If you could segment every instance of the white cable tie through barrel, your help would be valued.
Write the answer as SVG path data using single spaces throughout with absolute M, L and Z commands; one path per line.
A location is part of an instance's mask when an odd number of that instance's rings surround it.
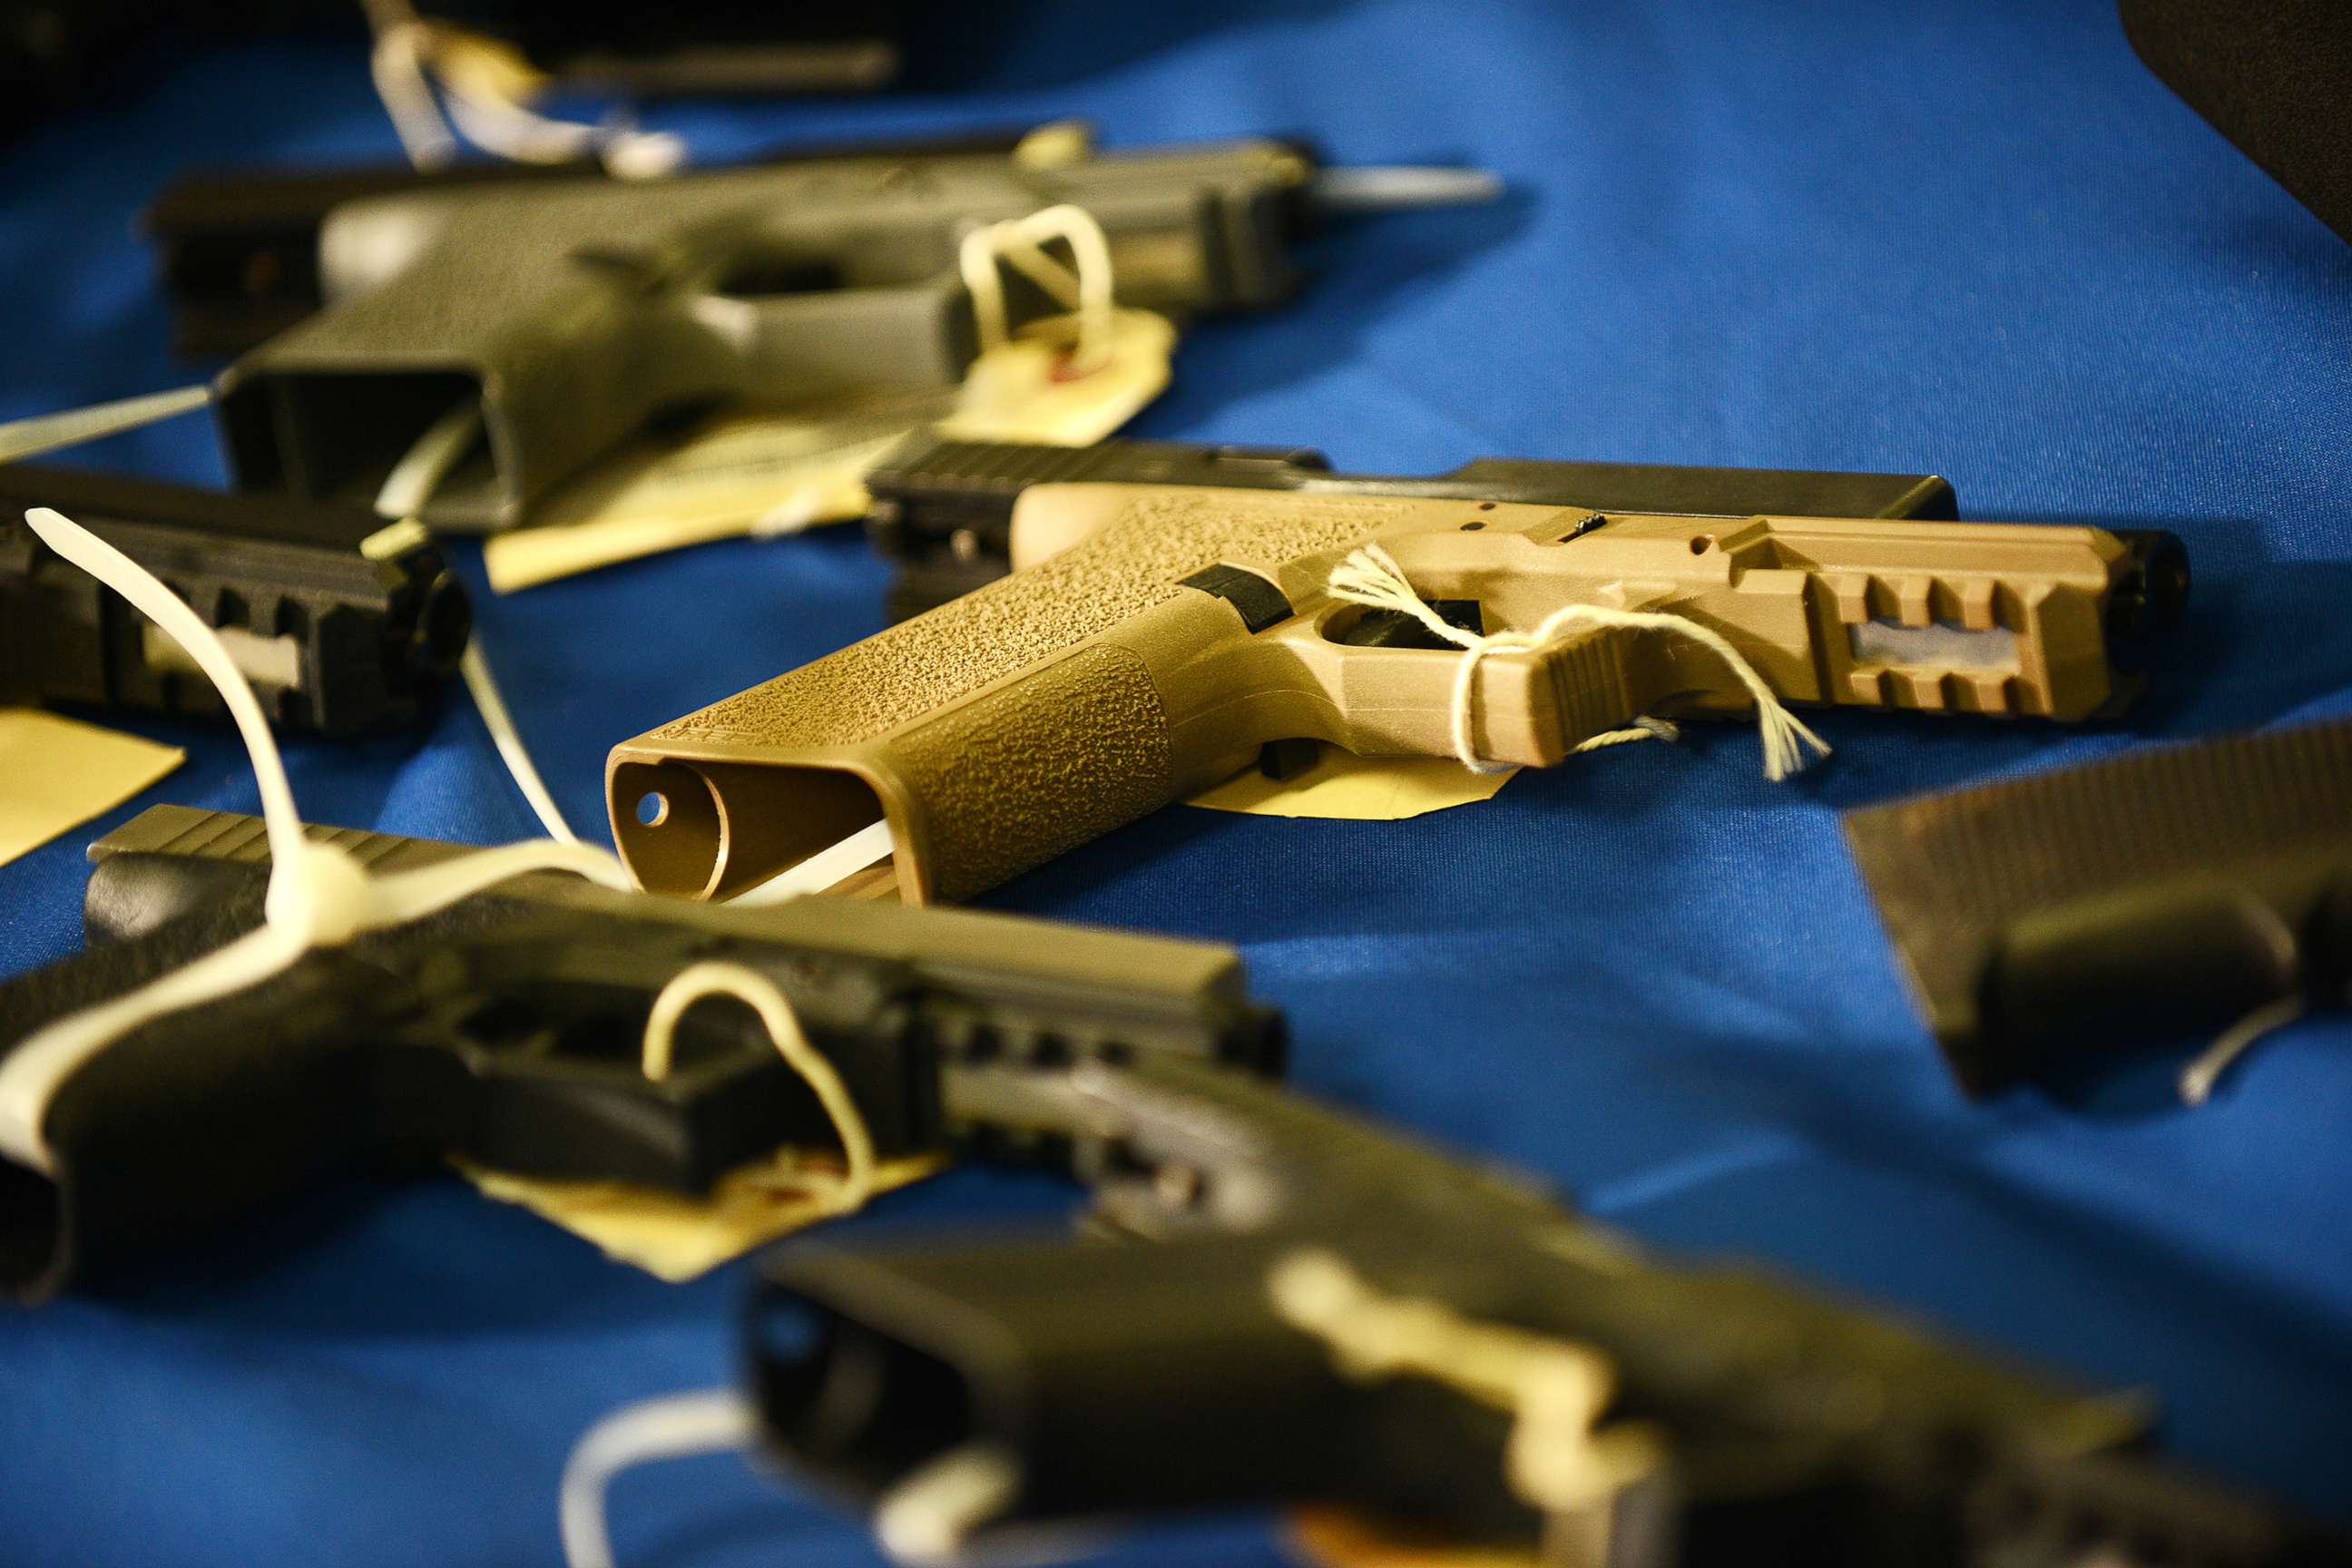
M 1615 1371 L 1608 1358 L 1584 1343 L 1465 1317 L 1443 1301 L 1388 1294 L 1365 1279 L 1338 1253 L 1302 1247 L 1277 1259 L 1266 1274 L 1266 1293 L 1278 1318 L 1325 1342 L 1341 1376 L 1364 1384 L 1412 1376 L 1435 1382 L 1512 1417 L 1505 1451 L 1506 1479 L 1520 1500 L 1545 1514 L 1549 1540 L 1564 1542 L 1580 1519 L 1606 1531 L 1608 1506 L 1627 1488 L 1654 1474 L 1661 1459 L 1653 1436 L 1637 1426 L 1598 1425 L 1614 1393 Z
M 1482 660 L 1492 654 L 1542 651 L 1579 626 L 1620 627 L 1663 632 L 1694 640 L 1719 657 L 1756 700 L 1766 777 L 1776 783 L 1805 766 L 1804 746 L 1826 756 L 1832 748 L 1789 710 L 1752 666 L 1720 632 L 1684 616 L 1573 603 L 1554 611 L 1531 629 L 1480 634 L 1454 626 L 1423 599 L 1388 552 L 1376 543 L 1354 551 L 1329 574 L 1328 592 L 1344 602 L 1405 614 L 1436 636 L 1462 649 L 1451 700 L 1451 733 L 1455 756 L 1465 768 L 1481 774 L 1506 771 L 1514 764 L 1487 760 L 1476 750 L 1476 673 Z M 1643 738 L 1674 738 L 1673 727 L 1656 720 L 1642 720 L 1633 728 L 1590 736 L 1572 750 L 1581 752 Z
M 1103 228 L 1092 214 L 1075 205 L 1062 204 L 1024 216 L 977 227 L 965 234 L 959 246 L 959 268 L 971 300 L 980 348 L 983 353 L 1004 345 L 1011 333 L 1000 263 L 1013 268 L 1077 317 L 1078 336 L 1071 368 L 1079 374 L 1098 368 L 1109 359 L 1115 325 L 1114 278 L 1110 252 Z M 1073 265 L 1066 266 L 1042 247 L 1056 238 L 1069 246 Z

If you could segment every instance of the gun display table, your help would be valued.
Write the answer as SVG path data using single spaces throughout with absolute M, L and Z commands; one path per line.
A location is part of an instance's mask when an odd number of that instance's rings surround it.
M 1835 756 L 1790 785 L 1767 784 L 1745 726 L 1712 727 L 1516 778 L 1493 802 L 1387 825 L 1163 811 L 998 888 L 982 907 L 1234 941 L 1293 1025 L 1302 1089 L 1536 1171 L 1614 1225 L 1662 1244 L 1761 1259 L 2099 1381 L 2151 1387 L 2179 1458 L 2352 1523 L 2352 1026 L 2339 1016 L 2282 1033 L 2196 1111 L 2175 1103 L 2166 1066 L 1968 1102 L 1914 1013 L 1836 819 L 1846 807 L 2176 738 L 2352 711 L 2352 251 L 2213 132 L 2134 59 L 2108 0 L 1771 9 L 1673 0 L 1597 9 L 1261 5 L 1201 23 L 1063 3 L 974 13 L 966 88 L 865 101 L 662 110 L 701 153 L 1087 115 L 1116 143 L 1305 128 L 1334 159 L 1456 159 L 1500 171 L 1516 193 L 1500 205 L 1374 223 L 1327 251 L 1318 283 L 1284 310 L 1200 325 L 1139 437 L 1318 447 L 1351 470 L 1436 473 L 1480 453 L 1946 475 L 1968 515 L 2171 529 L 2196 560 L 2199 595 L 2147 700 L 2123 727 L 2081 730 L 1822 712 Z M 742 1265 L 686 1288 L 663 1285 L 451 1180 L 328 1190 L 147 1285 L 0 1318 L 0 1563 L 555 1563 L 557 1473 L 580 1430 L 617 1401 L 728 1380 Z M 392 156 L 359 51 L 289 46 L 195 55 L 0 149 L 12 334 L 0 417 L 67 407 L 183 380 L 131 216 L 180 163 Z M 602 823 L 604 757 L 613 743 L 877 630 L 887 572 L 853 529 L 787 541 L 720 544 L 496 599 L 459 543 L 487 646 L 551 788 L 575 824 Z M 425 738 L 289 745 L 305 815 L 406 834 L 499 842 L 537 831 L 471 710 L 454 702 Z M 880 1560 L 856 1523 L 706 1461 L 621 1483 L 615 1543 L 624 1563 L 840 1565 Z M 244 752 L 226 731 L 160 719 L 127 725 L 189 750 L 181 773 L 68 838 L 0 869 L 0 973 L 29 969 L 78 943 L 83 842 L 159 800 L 253 811 Z M 1055 1186 L 970 1171 L 883 1201 L 870 1225 L 1065 1204 Z M 74 459 L 181 481 L 218 481 L 213 434 L 199 418 L 114 439 Z M 1097 1561 L 1135 1564 L 1278 1563 L 1271 1531 L 1239 1521 L 1130 1539 Z

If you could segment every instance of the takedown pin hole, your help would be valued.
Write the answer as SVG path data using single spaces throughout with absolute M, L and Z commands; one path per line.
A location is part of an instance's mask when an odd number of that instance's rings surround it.
M 618 763 L 608 779 L 608 803 L 615 840 L 631 872 L 647 891 L 710 899 L 727 899 L 771 879 L 885 816 L 882 801 L 871 784 L 849 771 L 815 766 L 630 761 Z
M 709 782 L 693 769 L 672 762 L 657 764 L 625 763 L 611 782 L 614 835 L 632 874 L 648 890 L 688 896 L 709 896 L 722 847 L 719 805 Z

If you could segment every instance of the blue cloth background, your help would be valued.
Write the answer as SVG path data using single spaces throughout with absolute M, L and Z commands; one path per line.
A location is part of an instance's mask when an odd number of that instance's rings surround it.
M 2338 1020 L 2289 1029 L 2193 1114 L 2164 1103 L 2155 1068 L 2070 1098 L 2038 1089 L 1964 1104 L 1915 1019 L 1835 821 L 1847 805 L 2189 735 L 2352 709 L 2352 254 L 2138 67 L 2105 0 L 1326 4 L 1099 8 L 1068 0 L 1011 12 L 975 91 L 657 114 L 710 158 L 762 142 L 1089 116 L 1120 143 L 1303 129 L 1341 161 L 1469 158 L 1506 174 L 1519 195 L 1483 213 L 1382 219 L 1319 247 L 1320 280 L 1288 310 L 1202 326 L 1139 434 L 1321 445 L 1351 468 L 1433 469 L 1481 453 L 1943 472 L 1972 517 L 2160 521 L 2189 542 L 2198 600 L 2164 687 L 2126 726 L 2083 732 L 1832 713 L 1835 758 L 1791 786 L 1762 782 L 1752 730 L 1730 725 L 1517 779 L 1492 805 L 1394 826 L 1274 821 L 1175 808 L 1000 890 L 993 907 L 1233 940 L 1296 1024 L 1300 1085 L 1553 1178 L 1596 1215 L 1658 1244 L 1759 1258 L 2090 1377 L 2154 1388 L 2179 1454 L 2352 1521 L 2352 1027 Z M 323 1193 L 135 1290 L 0 1318 L 0 1563 L 80 1567 L 148 1563 L 552 1563 L 558 1468 L 579 1430 L 615 1402 L 727 1378 L 740 1269 L 673 1289 L 448 1180 Z M 195 57 L 137 98 L 64 120 L 0 152 L 7 329 L 0 416 L 29 414 L 179 382 L 132 214 L 181 162 L 393 154 L 355 52 L 285 46 Z M 883 573 L 852 533 L 721 546 L 483 604 L 484 636 L 558 796 L 577 823 L 600 822 L 600 762 L 611 742 L 875 630 Z M 616 1490 L 618 1550 L 641 1568 L 874 1561 L 856 1524 L 718 1458 L 635 1474 Z M 314 819 L 491 842 L 533 828 L 462 701 L 422 741 L 290 748 L 298 795 Z M 0 973 L 35 965 L 76 945 L 82 833 L 0 871 Z M 187 767 L 142 799 L 256 808 L 242 752 L 209 730 L 139 724 L 190 748 Z M 1247 1520 L 1139 1537 L 1120 1562 L 1272 1563 L 1272 1538 Z M 217 477 L 209 429 L 192 420 L 95 448 L 90 461 L 183 478 Z M 1031 1184 L 971 1172 L 888 1205 L 876 1223 L 1051 1204 Z

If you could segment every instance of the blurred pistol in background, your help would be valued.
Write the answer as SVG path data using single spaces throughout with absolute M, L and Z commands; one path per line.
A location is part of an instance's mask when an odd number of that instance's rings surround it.
M 1848 813 L 1846 833 L 1925 1016 L 1960 1085 L 1974 1096 L 2083 1066 L 2122 1047 L 2204 1037 L 2212 1044 L 2180 1073 L 2182 1098 L 2200 1103 L 2237 1056 L 2262 1036 L 2314 1012 L 2352 1006 L 2352 720 L 2135 751 L 2096 763 L 1901 800 Z
M 2352 1562 L 2346 1547 L 2273 1509 L 2134 1453 L 2150 1417 L 2144 1399 L 2087 1391 L 1973 1353 L 1910 1325 L 1748 1271 L 1657 1261 L 1535 1192 L 1241 1074 L 1168 1059 L 1045 1070 L 1010 1063 L 972 1070 L 954 1087 L 959 1120 L 1020 1145 L 1063 1142 L 1096 1196 L 1089 1234 L 788 1243 L 768 1254 L 745 1337 L 765 1447 L 798 1472 L 871 1513 L 884 1546 L 905 1563 L 1058 1559 L 1091 1539 L 1068 1531 L 1145 1516 L 1275 1506 L 1318 1510 L 1299 1533 L 1326 1564 L 1515 1560 L 1622 1568 L 1806 1563 L 1817 1568 L 2316 1568 Z
M 537 499 L 658 415 L 741 400 L 787 402 L 865 387 L 944 388 L 959 384 L 979 349 L 979 329 L 960 259 L 961 241 L 976 227 L 1069 204 L 1088 212 L 1104 231 L 1119 303 L 1176 315 L 1271 307 L 1297 286 L 1292 239 L 1324 213 L 1491 198 L 1494 177 L 1471 170 L 1323 170 L 1302 147 L 1265 139 L 1098 153 L 1076 127 L 1045 127 L 1008 153 L 855 156 L 698 172 L 644 181 L 572 180 L 390 195 L 338 205 L 324 220 L 317 257 L 327 307 L 237 361 L 219 384 L 225 446 L 240 488 L 366 503 L 423 434 L 457 410 L 479 409 L 487 451 L 446 476 L 425 516 L 436 529 L 491 530 L 514 524 Z M 1016 276 L 1006 295 L 1013 325 L 1059 308 L 1045 291 Z
M 877 820 L 887 820 L 903 897 L 961 900 L 1245 768 L 1268 746 L 1305 737 L 1373 757 L 1474 753 L 1486 764 L 1547 765 L 1641 717 L 1748 715 L 1757 700 L 1729 662 L 1683 626 L 1721 637 L 1780 701 L 2078 721 L 2116 710 L 2139 689 L 2135 658 L 2176 618 L 2188 587 L 2186 557 L 2172 536 L 2067 526 L 1759 516 L 1725 519 L 1498 501 L 1093 483 L 1024 490 L 1013 509 L 1012 576 L 614 748 L 607 765 L 608 804 L 623 858 L 649 889 L 730 897 Z M 1585 626 L 1538 647 L 1465 651 L 1404 610 L 1351 603 L 1332 591 L 1334 570 L 1368 545 L 1382 547 L 1423 610 L 1463 635 L 1526 630 L 1573 605 L 1665 617 L 1652 626 Z
M 579 182 L 608 183 L 615 178 L 597 158 L 554 164 L 468 161 L 422 171 L 404 163 L 320 168 L 199 168 L 183 172 L 167 184 L 145 210 L 142 225 L 154 245 L 157 279 L 173 306 L 174 352 L 190 357 L 244 353 L 312 314 L 344 285 L 322 257 L 322 243 L 338 211 L 372 200 L 430 196 L 465 191 L 525 191 Z M 782 147 L 728 164 L 727 168 L 798 166 L 849 158 L 1010 154 L 1021 138 L 1013 132 L 982 132 L 958 138 Z

